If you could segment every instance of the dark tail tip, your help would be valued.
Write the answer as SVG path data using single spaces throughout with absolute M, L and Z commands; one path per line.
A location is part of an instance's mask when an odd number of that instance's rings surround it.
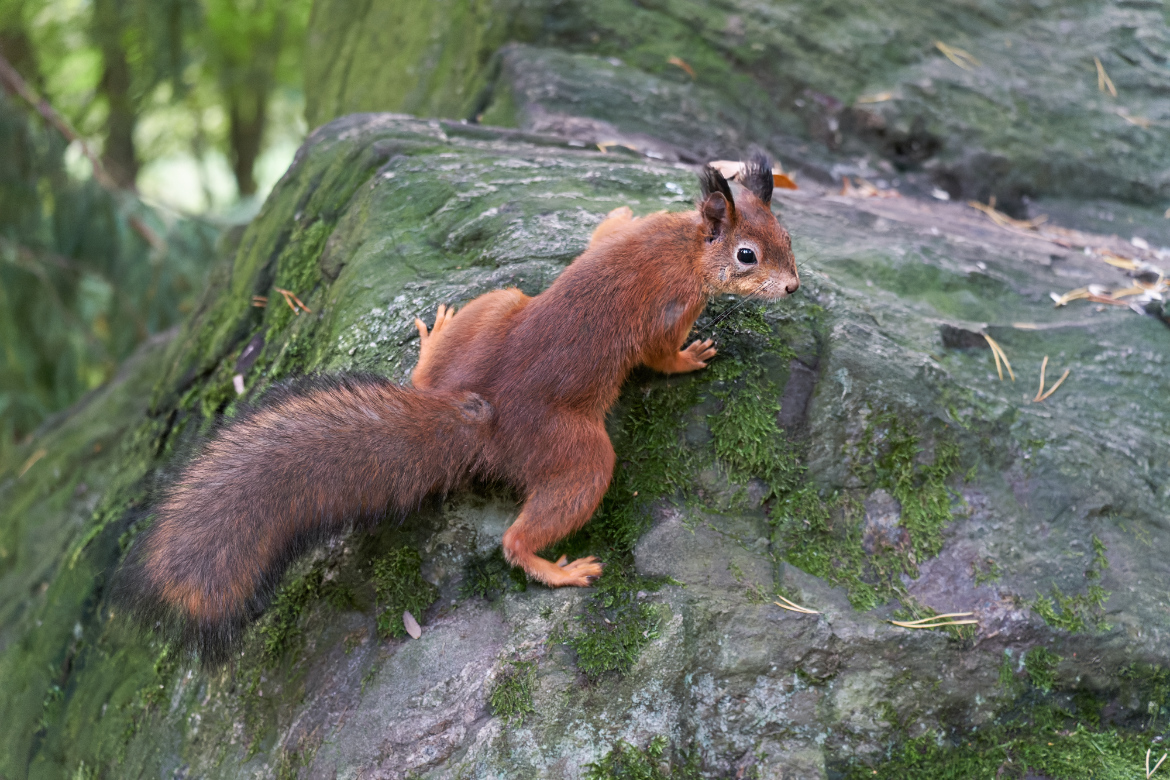
M 248 626 L 259 611 L 250 609 L 218 620 L 206 620 L 185 613 L 166 598 L 158 584 L 149 576 L 145 560 L 153 526 L 137 538 L 112 579 L 110 599 L 115 611 L 123 613 L 146 634 L 153 634 L 178 647 L 189 657 L 197 659 L 204 668 L 213 669 L 227 662 L 239 649 Z

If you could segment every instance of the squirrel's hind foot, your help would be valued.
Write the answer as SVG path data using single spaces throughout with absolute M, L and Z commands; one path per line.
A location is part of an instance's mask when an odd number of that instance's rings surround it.
M 592 585 L 603 573 L 603 565 L 594 555 L 568 562 L 566 556 L 562 556 L 556 563 L 534 556 L 520 564 L 528 575 L 550 587 L 564 587 L 568 586 L 585 587 Z

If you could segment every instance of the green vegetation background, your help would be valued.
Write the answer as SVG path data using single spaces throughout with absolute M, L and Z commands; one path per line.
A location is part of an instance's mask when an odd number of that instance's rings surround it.
M 0 90 L 0 466 L 7 465 L 16 445 L 52 415 L 110 379 L 137 344 L 179 322 L 202 289 L 223 229 L 250 217 L 304 134 L 301 64 L 310 0 L 95 0 L 89 4 L 54 0 L 0 0 L 0 52 L 32 91 L 45 99 L 81 138 L 71 142 L 10 88 Z M 92 148 L 115 186 L 102 187 L 81 145 Z

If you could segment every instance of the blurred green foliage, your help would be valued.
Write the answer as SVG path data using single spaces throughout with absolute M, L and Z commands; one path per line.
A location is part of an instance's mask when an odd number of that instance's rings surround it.
M 0 51 L 94 147 L 101 150 L 104 165 L 123 187 L 137 186 L 149 194 L 190 209 L 226 208 L 238 197 L 258 194 L 257 165 L 265 148 L 282 143 L 284 165 L 303 133 L 302 60 L 311 0 L 0 0 Z M 267 172 L 268 185 L 280 171 Z
M 42 96 L 101 157 L 101 164 L 121 189 L 100 187 L 80 142 L 65 138 L 20 98 L 0 91 L 0 397 L 0 464 L 8 464 L 18 444 L 48 417 L 110 378 L 121 360 L 143 340 L 175 324 L 194 304 L 213 256 L 221 226 L 153 204 L 156 200 L 189 211 L 227 208 L 241 196 L 259 195 L 280 173 L 304 131 L 301 117 L 301 60 L 311 0 L 0 0 L 0 51 L 32 89 Z M 284 144 L 283 157 L 264 170 L 263 153 L 275 140 Z
M 63 408 L 111 377 L 118 363 L 142 340 L 173 325 L 193 304 L 213 255 L 218 229 L 200 221 L 163 217 L 144 207 L 130 195 L 118 196 L 104 190 L 92 179 L 79 180 L 64 169 L 65 139 L 35 116 L 0 92 L 0 423 L 0 465 L 8 461 L 16 445 L 51 413 Z M 165 240 L 165 247 L 152 247 L 133 227 L 134 218 Z

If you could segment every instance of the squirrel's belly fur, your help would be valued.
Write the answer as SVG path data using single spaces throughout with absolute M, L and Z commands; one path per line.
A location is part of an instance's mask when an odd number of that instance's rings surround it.
M 682 346 L 710 294 L 729 293 L 775 299 L 794 291 L 799 284 L 789 238 L 770 210 L 772 165 L 762 154 L 749 163 L 741 177 L 745 192 L 737 205 L 726 180 L 711 167 L 702 172 L 703 198 L 697 211 L 635 218 L 628 209 L 618 209 L 597 229 L 588 249 L 543 293 L 531 298 L 514 289 L 493 291 L 470 302 L 460 312 L 440 306 L 432 331 L 417 320 L 422 345 L 410 388 L 373 376 L 308 379 L 275 389 L 258 406 L 223 426 L 156 501 L 153 524 L 135 540 L 115 583 L 115 595 L 150 625 L 161 623 L 210 665 L 227 659 L 249 623 L 264 610 L 288 565 L 311 546 L 355 521 L 371 523 L 388 514 L 402 518 L 431 494 L 449 492 L 477 477 L 502 480 L 524 494 L 524 507 L 501 541 L 506 559 L 534 579 L 553 587 L 590 585 L 603 571 L 597 558 L 552 562 L 537 554 L 588 522 L 608 488 L 616 458 L 603 421 L 629 371 L 640 363 L 667 374 L 700 370 L 715 353 L 712 340 Z
M 264 609 L 289 563 L 317 542 L 354 521 L 375 522 L 388 512 L 403 518 L 431 494 L 444 493 L 467 483 L 479 470 L 496 421 L 493 408 L 475 393 L 414 390 L 370 375 L 341 378 L 304 380 L 272 391 L 261 405 L 224 426 L 157 501 L 154 523 L 136 540 L 118 581 L 119 596 L 144 618 L 176 628 L 184 644 L 197 650 L 206 663 L 220 662 L 240 638 L 248 623 Z

